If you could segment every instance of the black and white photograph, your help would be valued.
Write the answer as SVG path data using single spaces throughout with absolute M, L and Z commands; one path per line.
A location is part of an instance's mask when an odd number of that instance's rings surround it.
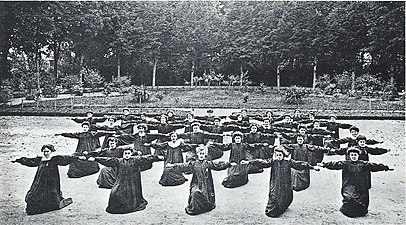
M 0 1 L 0 224 L 64 224 L 160 224 L 164 225 L 273 224 L 406 224 L 406 196 L 405 57 L 405 1 L 172 1 L 135 1 Z

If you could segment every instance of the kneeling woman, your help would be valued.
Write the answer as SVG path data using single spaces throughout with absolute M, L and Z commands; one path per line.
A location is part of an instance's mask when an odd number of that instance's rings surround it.
M 26 211 L 28 215 L 38 214 L 61 209 L 69 205 L 73 202 L 71 198 L 63 199 L 60 187 L 60 178 L 58 166 L 65 166 L 74 161 L 80 159 L 87 159 L 83 156 L 79 157 L 71 156 L 63 156 L 59 155 L 55 156 L 51 156 L 55 149 L 53 145 L 48 144 L 42 146 L 41 150 L 43 154 L 43 157 L 29 158 L 23 157 L 10 162 L 17 162 L 29 167 L 38 167 L 34 180 L 31 187 L 26 196 L 25 200 L 27 204 Z
M 350 160 L 333 162 L 319 163 L 318 165 L 325 168 L 333 170 L 342 170 L 342 185 L 341 192 L 343 199 L 343 204 L 340 210 L 342 213 L 348 217 L 360 217 L 364 216 L 368 213 L 369 199 L 369 186 L 370 182 L 367 173 L 372 172 L 393 170 L 387 166 L 382 164 L 373 163 L 365 161 L 358 160 L 359 156 L 361 152 L 358 148 L 352 147 L 346 150 Z
M 286 159 L 288 153 L 283 146 L 277 146 L 274 150 L 274 154 L 273 158 L 265 160 L 259 159 L 253 161 L 252 164 L 258 164 L 263 167 L 271 167 L 270 181 L 269 192 L 269 197 L 265 212 L 266 215 L 270 217 L 278 217 L 282 215 L 287 209 L 293 201 L 293 191 L 291 183 L 292 177 L 292 169 L 298 169 L 296 170 L 307 169 L 315 169 L 308 162 L 300 161 L 296 161 L 292 159 Z
M 116 181 L 112 187 L 108 205 L 106 212 L 114 214 L 121 214 L 144 210 L 148 202 L 143 198 L 141 180 L 140 166 L 151 164 L 156 161 L 163 160 L 163 156 L 155 156 L 149 155 L 132 157 L 132 149 L 127 149 L 123 151 L 123 158 L 94 157 L 90 157 L 88 161 L 96 161 L 101 164 L 108 167 L 117 167 Z
M 152 148 L 156 149 L 154 154 L 164 156 L 165 159 L 164 164 L 164 168 L 163 173 L 159 181 L 162 186 L 175 186 L 180 185 L 186 182 L 187 180 L 181 171 L 171 168 L 166 167 L 166 164 L 171 163 L 171 164 L 176 163 L 183 163 L 183 157 L 182 152 L 191 151 L 193 147 L 198 147 L 194 144 L 185 144 L 182 139 L 178 139 L 178 136 L 176 132 L 172 132 L 170 135 L 171 141 L 160 143 L 147 143 L 143 145 L 154 147 Z
M 173 168 L 184 172 L 189 171 L 193 173 L 193 176 L 190 185 L 190 193 L 187 206 L 185 209 L 186 213 L 190 215 L 195 215 L 207 212 L 213 210 L 215 207 L 215 197 L 213 181 L 211 170 L 223 170 L 231 166 L 231 164 L 227 162 L 223 161 L 207 161 L 206 159 L 208 154 L 207 152 L 207 148 L 203 146 L 196 147 L 197 160 L 186 163 L 168 164 L 167 163 L 166 167 Z

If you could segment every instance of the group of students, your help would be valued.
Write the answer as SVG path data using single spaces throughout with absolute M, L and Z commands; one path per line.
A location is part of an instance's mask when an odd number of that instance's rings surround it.
M 163 173 L 158 183 L 164 186 L 175 186 L 184 184 L 187 180 L 184 174 L 193 174 L 190 184 L 190 194 L 185 212 L 190 215 L 196 215 L 215 209 L 215 194 L 211 170 L 227 170 L 227 175 L 221 184 L 227 188 L 235 188 L 247 184 L 249 174 L 262 173 L 264 168 L 271 168 L 270 176 L 269 197 L 265 212 L 268 217 L 280 217 L 293 201 L 293 191 L 303 191 L 310 186 L 310 169 L 319 170 L 323 168 L 342 171 L 342 189 L 343 204 L 339 211 L 349 217 L 359 217 L 367 214 L 369 202 L 369 190 L 371 186 L 371 172 L 392 170 L 386 165 L 369 162 L 369 154 L 376 155 L 387 153 L 388 149 L 368 146 L 382 143 L 359 134 L 359 128 L 348 124 L 336 122 L 336 116 L 332 114 L 328 120 L 319 120 L 311 113 L 306 115 L 297 111 L 292 115 L 287 114 L 276 117 L 270 110 L 264 115 L 248 115 L 245 109 L 226 117 L 214 116 L 212 110 L 207 110 L 207 115 L 198 117 L 190 113 L 185 117 L 174 115 L 173 110 L 161 115 L 146 114 L 134 115 L 126 107 L 121 115 L 94 117 L 92 112 L 88 112 L 86 118 L 75 118 L 71 120 L 81 124 L 83 132 L 55 134 L 64 137 L 79 139 L 75 153 L 68 156 L 51 156 L 55 149 L 51 144 L 44 145 L 41 149 L 43 156 L 34 158 L 23 157 L 12 161 L 31 167 L 38 167 L 33 183 L 25 199 L 27 205 L 26 212 L 30 215 L 60 209 L 72 203 L 72 198 L 62 198 L 58 166 L 69 165 L 68 178 L 78 178 L 87 176 L 100 172 L 97 181 L 98 187 L 111 189 L 107 212 L 115 214 L 129 213 L 145 209 L 148 202 L 142 197 L 141 172 L 152 168 L 154 162 L 164 161 Z M 323 162 L 325 155 L 345 155 L 345 161 Z M 343 138 L 339 137 L 339 128 L 350 129 L 351 136 Z M 230 151 L 229 161 L 221 161 L 224 151 Z M 231 143 L 223 143 L 224 136 L 231 136 Z M 347 143 L 347 148 L 339 148 L 343 143 Z M 98 164 L 105 166 L 101 171 Z M 107 122 L 107 125 L 100 125 L 101 122 Z M 105 137 L 103 143 L 98 139 Z

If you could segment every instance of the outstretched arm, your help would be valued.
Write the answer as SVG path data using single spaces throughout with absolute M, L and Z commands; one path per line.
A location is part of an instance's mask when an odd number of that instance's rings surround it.
M 41 157 L 31 158 L 21 157 L 21 158 L 11 161 L 13 163 L 17 162 L 23 165 L 30 167 L 35 167 L 39 165 L 41 161 Z
M 316 164 L 318 165 L 318 166 L 326 168 L 332 170 L 340 170 L 344 168 L 345 162 L 343 161 L 333 161 L 331 162 L 324 162 Z
M 391 169 L 386 165 L 379 163 L 366 162 L 367 166 L 367 167 L 371 172 L 386 171 L 391 171 L 394 169 Z
M 209 165 L 211 169 L 218 171 L 220 171 L 228 168 L 231 167 L 231 163 L 224 161 L 213 161 L 209 162 Z
M 77 138 L 75 139 L 79 138 L 80 133 L 62 133 L 60 134 L 55 134 L 55 136 L 61 136 L 71 138 Z
M 374 155 L 381 155 L 389 152 L 391 150 L 387 149 L 381 148 L 376 147 L 378 148 L 367 147 L 369 148 L 366 148 L 366 150 L 369 154 Z
M 110 167 L 115 167 L 119 165 L 119 160 L 117 158 L 109 157 L 91 157 L 87 160 L 91 161 L 95 161 L 105 166 Z

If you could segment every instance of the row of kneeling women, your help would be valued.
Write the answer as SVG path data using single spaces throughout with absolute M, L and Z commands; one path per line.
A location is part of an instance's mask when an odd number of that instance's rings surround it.
M 343 204 L 339 211 L 349 217 L 358 217 L 367 215 L 369 203 L 369 190 L 371 186 L 371 172 L 392 170 L 386 165 L 369 162 L 369 154 L 376 155 L 387 153 L 389 149 L 370 146 L 383 142 L 367 138 L 359 133 L 359 128 L 348 124 L 336 122 L 336 116 L 332 114 L 328 120 L 320 120 L 311 114 L 307 115 L 301 114 L 276 116 L 268 112 L 264 115 L 233 114 L 225 118 L 209 115 L 196 118 L 190 113 L 184 118 L 169 113 L 161 115 L 130 115 L 128 109 L 123 109 L 124 115 L 111 115 L 95 118 L 92 111 L 84 118 L 74 118 L 73 121 L 80 123 L 82 131 L 56 134 L 63 137 L 74 138 L 78 140 L 77 148 L 72 155 L 52 155 L 56 151 L 54 145 L 46 144 L 41 147 L 42 156 L 31 158 L 22 157 L 12 161 L 31 167 L 38 167 L 32 186 L 26 196 L 26 211 L 29 215 L 47 212 L 64 208 L 73 202 L 71 198 L 63 198 L 60 188 L 60 177 L 58 166 L 69 165 L 68 178 L 77 178 L 99 173 L 97 181 L 98 187 L 111 189 L 107 212 L 115 214 L 129 213 L 145 209 L 148 203 L 142 195 L 141 173 L 152 168 L 154 162 L 165 161 L 159 184 L 163 186 L 172 186 L 183 185 L 187 180 L 184 174 L 192 174 L 190 185 L 190 194 L 185 212 L 190 215 L 196 215 L 215 209 L 215 200 L 213 179 L 211 171 L 227 170 L 227 175 L 221 183 L 226 188 L 236 188 L 248 183 L 248 174 L 264 172 L 264 168 L 271 168 L 270 175 L 269 197 L 265 212 L 268 217 L 280 217 L 293 201 L 293 192 L 306 190 L 310 184 L 310 170 L 319 170 L 323 168 L 334 170 L 342 170 L 342 189 Z M 324 162 L 324 156 L 337 155 L 345 155 L 345 160 L 332 162 Z M 339 128 L 350 130 L 351 136 L 342 138 L 339 137 Z M 225 151 L 230 151 L 228 161 L 221 160 Z M 106 166 L 100 170 L 99 164 Z M 104 136 L 102 145 L 99 139 Z

